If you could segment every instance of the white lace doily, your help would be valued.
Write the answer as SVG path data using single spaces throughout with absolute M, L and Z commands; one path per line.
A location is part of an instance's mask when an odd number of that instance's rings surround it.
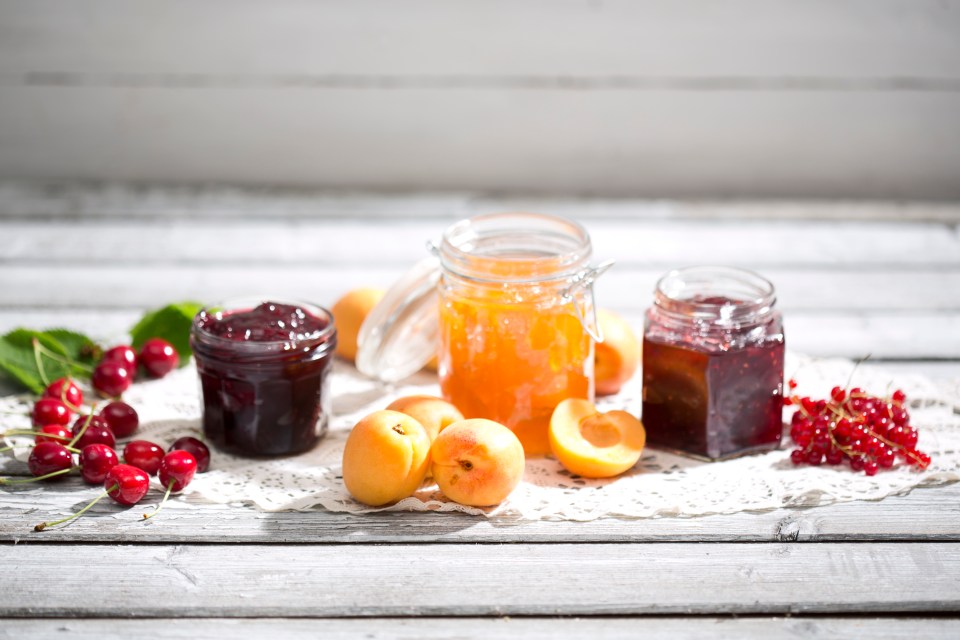
M 603 517 L 642 518 L 660 516 L 693 516 L 876 499 L 906 492 L 913 488 L 960 481 L 960 380 L 937 384 L 920 375 L 890 376 L 875 368 L 856 370 L 852 383 L 880 396 L 896 386 L 908 393 L 912 424 L 920 430 L 919 448 L 932 456 L 932 465 L 923 472 L 901 465 L 869 477 L 846 466 L 794 466 L 789 459 L 790 441 L 786 434 L 782 450 L 721 462 L 707 463 L 648 449 L 634 469 L 611 480 L 590 480 L 571 475 L 552 457 L 528 460 L 523 482 L 504 503 L 494 508 L 482 509 L 462 506 L 444 498 L 435 485 L 425 485 L 415 495 L 386 508 L 374 509 L 352 500 L 340 479 L 343 444 L 352 425 L 367 413 L 386 407 L 394 398 L 414 394 L 439 394 L 436 378 L 422 373 L 390 389 L 359 375 L 350 365 L 337 362 L 333 375 L 334 414 L 328 435 L 313 451 L 296 456 L 267 459 L 241 458 L 213 450 L 210 472 L 198 474 L 185 492 L 212 502 L 251 504 L 265 511 L 302 510 L 321 507 L 331 511 L 357 513 L 376 511 L 455 511 L 487 515 L 502 514 L 528 519 L 590 520 Z M 134 437 L 152 440 L 165 446 L 181 435 L 200 435 L 199 387 L 194 367 L 188 366 L 160 380 L 135 384 L 124 398 L 138 410 L 142 427 Z M 844 385 L 854 366 L 847 360 L 815 360 L 788 353 L 787 372 L 799 382 L 798 393 L 825 398 L 834 385 Z M 600 410 L 619 409 L 640 413 L 640 375 L 636 376 L 620 394 L 598 402 Z M 21 411 L 29 400 L 21 396 L 0 397 L 0 410 Z

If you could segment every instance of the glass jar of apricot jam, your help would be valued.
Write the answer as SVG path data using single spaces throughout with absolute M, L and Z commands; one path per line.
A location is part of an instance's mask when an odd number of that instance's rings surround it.
M 513 213 L 480 216 L 458 222 L 446 230 L 437 251 L 443 271 L 439 283 L 439 382 L 444 397 L 468 417 L 482 417 L 505 424 L 516 433 L 528 455 L 541 455 L 549 451 L 548 426 L 553 409 L 565 398 L 594 399 L 594 344 L 595 324 L 592 283 L 600 271 L 589 266 L 592 250 L 590 238 L 583 226 L 561 218 L 539 214 Z
M 642 364 L 643 386 L 642 415 L 649 445 L 712 461 L 779 447 L 782 430 L 782 405 L 785 341 L 781 315 L 775 308 L 776 297 L 773 285 L 758 274 L 744 270 L 719 267 L 696 267 L 668 272 L 656 285 L 654 301 L 645 318 Z
M 203 408 L 203 427 L 206 438 L 221 449 L 244 455 L 278 455 L 302 452 L 313 447 L 326 432 L 331 403 L 327 380 L 337 339 L 331 312 L 317 306 L 294 301 L 253 299 L 233 301 L 201 310 L 193 320 L 191 342 L 200 379 Z

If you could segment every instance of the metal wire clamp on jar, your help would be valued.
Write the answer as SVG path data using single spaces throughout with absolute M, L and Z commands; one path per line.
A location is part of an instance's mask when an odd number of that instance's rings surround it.
M 654 303 L 645 316 L 643 351 L 643 418 L 649 445 L 712 460 L 778 447 L 782 431 L 782 397 L 785 342 L 781 315 L 775 308 L 776 297 L 773 285 L 758 274 L 746 270 L 718 267 L 696 267 L 669 272 L 656 284 Z
M 364 373 L 391 382 L 415 372 L 434 355 L 438 354 L 438 372 L 442 394 L 467 417 L 482 417 L 505 424 L 516 432 L 528 455 L 542 455 L 549 450 L 547 432 L 551 411 L 566 397 L 594 399 L 594 341 L 599 339 L 592 284 L 613 262 L 591 266 L 592 246 L 587 230 L 575 222 L 544 214 L 509 213 L 478 216 L 455 223 L 444 232 L 440 245 L 430 245 L 433 256 L 421 262 L 389 291 L 382 302 L 372 311 L 360 332 L 357 366 Z

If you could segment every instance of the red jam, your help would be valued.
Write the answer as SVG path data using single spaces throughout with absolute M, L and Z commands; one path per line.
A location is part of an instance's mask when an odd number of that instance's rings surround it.
M 330 313 L 322 308 L 304 304 L 267 301 L 260 303 L 234 303 L 218 310 L 203 310 L 195 318 L 191 338 L 201 383 L 204 433 L 211 442 L 222 449 L 247 455 L 277 455 L 301 452 L 313 447 L 327 430 L 330 400 L 327 380 L 336 344 L 336 331 Z
M 773 287 L 754 274 L 735 270 L 715 269 L 714 279 L 742 277 L 758 289 L 753 297 L 743 298 L 715 294 L 730 285 L 706 286 L 707 293 L 698 293 L 707 268 L 679 271 L 684 285 L 682 294 L 675 282 L 663 292 L 659 283 L 655 304 L 647 313 L 643 349 L 643 401 L 642 416 L 650 445 L 707 459 L 719 459 L 779 447 L 782 430 L 782 391 L 785 343 L 780 315 L 773 310 Z M 743 294 L 741 285 L 729 289 Z

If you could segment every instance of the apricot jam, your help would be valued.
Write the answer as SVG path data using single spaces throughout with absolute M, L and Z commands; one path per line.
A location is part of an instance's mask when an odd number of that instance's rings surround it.
M 336 343 L 336 332 L 331 314 L 323 308 L 300 303 L 271 301 L 237 301 L 212 309 L 204 309 L 194 319 L 191 336 L 202 391 L 204 433 L 209 441 L 224 450 L 247 455 L 277 455 L 301 452 L 313 447 L 327 430 L 330 400 L 327 380 Z
M 782 398 L 785 343 L 781 315 L 774 310 L 775 298 L 773 286 L 759 275 L 747 271 L 714 267 L 700 267 L 671 272 L 658 282 L 653 306 L 648 310 L 645 321 L 643 348 L 643 393 L 642 416 L 649 445 L 710 460 L 715 460 L 778 447 L 782 432 Z
M 517 434 L 527 455 L 541 455 L 549 451 L 548 426 L 553 409 L 565 398 L 594 399 L 593 361 L 595 344 L 589 332 L 593 308 L 592 279 L 597 272 L 586 267 L 591 255 L 590 237 L 580 225 L 558 218 L 534 214 L 500 214 L 470 218 L 447 229 L 439 253 L 443 271 L 439 286 L 439 379 L 444 398 L 456 406 L 467 418 L 487 418 L 508 426 Z

